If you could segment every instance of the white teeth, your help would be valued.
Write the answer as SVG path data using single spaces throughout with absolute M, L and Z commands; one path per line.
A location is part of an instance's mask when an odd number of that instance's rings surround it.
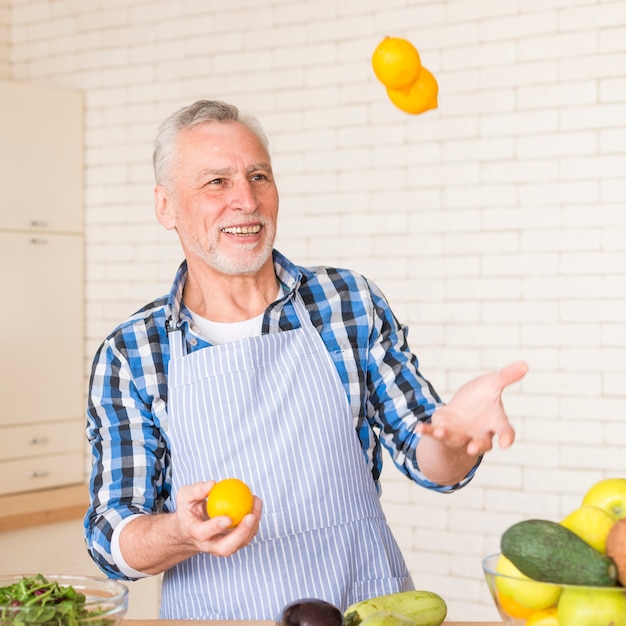
M 252 225 L 254 226 L 234 227 L 227 227 L 222 229 L 223 232 L 230 234 L 244 235 L 249 234 L 255 234 L 259 232 L 262 226 L 259 225 Z

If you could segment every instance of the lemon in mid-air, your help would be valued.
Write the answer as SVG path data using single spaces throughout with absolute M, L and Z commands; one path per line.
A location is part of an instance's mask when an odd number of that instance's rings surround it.
M 418 77 L 409 90 L 396 90 L 387 88 L 387 93 L 390 100 L 400 109 L 408 113 L 418 114 L 438 107 L 438 84 L 432 73 L 423 66 Z
M 421 68 L 421 60 L 417 50 L 413 44 L 404 38 L 386 36 L 378 45 L 374 51 L 372 58 L 372 67 L 377 78 L 386 87 L 392 89 L 408 89 L 418 78 Z
M 377 46 L 372 56 L 372 67 L 377 78 L 385 87 L 389 98 L 395 106 L 406 113 L 417 114 L 436 108 L 438 104 L 438 84 L 433 74 L 422 65 L 419 53 L 415 46 L 409 41 L 400 37 L 391 37 L 387 36 Z

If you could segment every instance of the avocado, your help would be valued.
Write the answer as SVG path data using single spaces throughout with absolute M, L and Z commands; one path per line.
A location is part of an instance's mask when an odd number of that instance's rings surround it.
M 275 623 L 276 626 L 344 626 L 344 621 L 342 612 L 334 605 L 326 601 L 315 598 L 304 598 L 289 603 L 284 607 L 282 613 Z
M 555 522 L 539 519 L 528 519 L 513 525 L 503 533 L 500 544 L 502 553 L 525 575 L 537 581 L 588 586 L 615 586 L 617 582 L 617 569 L 614 561 L 598 551 L 569 529 Z

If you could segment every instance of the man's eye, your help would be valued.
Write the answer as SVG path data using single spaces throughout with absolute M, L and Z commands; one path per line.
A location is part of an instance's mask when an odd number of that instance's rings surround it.
M 259 173 L 252 175 L 252 180 L 255 181 L 264 181 L 268 180 L 268 178 L 265 174 Z

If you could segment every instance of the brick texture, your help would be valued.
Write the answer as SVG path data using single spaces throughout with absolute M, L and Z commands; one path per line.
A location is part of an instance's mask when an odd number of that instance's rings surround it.
M 440 592 L 448 601 L 450 619 L 498 619 L 481 574 L 480 558 L 498 549 L 499 535 L 513 522 L 532 515 L 557 520 L 576 506 L 589 486 L 604 476 L 626 475 L 626 199 L 626 0 L 458 0 L 445 2 L 326 0 L 236 0 L 226 3 L 177 0 L 0 0 L 0 75 L 83 89 L 86 95 L 86 216 L 87 260 L 86 345 L 90 357 L 104 334 L 129 312 L 167 289 L 181 257 L 177 240 L 155 224 L 152 206 L 151 143 L 158 123 L 174 109 L 201 97 L 227 99 L 258 115 L 270 138 L 281 197 L 281 222 L 277 247 L 300 263 L 338 264 L 362 271 L 384 288 L 399 318 L 411 327 L 410 337 L 424 373 L 446 399 L 468 378 L 520 358 L 530 362 L 530 375 L 504 395 L 518 438 L 512 450 L 490 452 L 472 485 L 457 494 L 442 497 L 406 483 L 389 461 L 384 473 L 383 501 L 418 586 Z M 392 107 L 368 64 L 374 47 L 388 33 L 412 39 L 440 84 L 439 109 L 411 117 Z

